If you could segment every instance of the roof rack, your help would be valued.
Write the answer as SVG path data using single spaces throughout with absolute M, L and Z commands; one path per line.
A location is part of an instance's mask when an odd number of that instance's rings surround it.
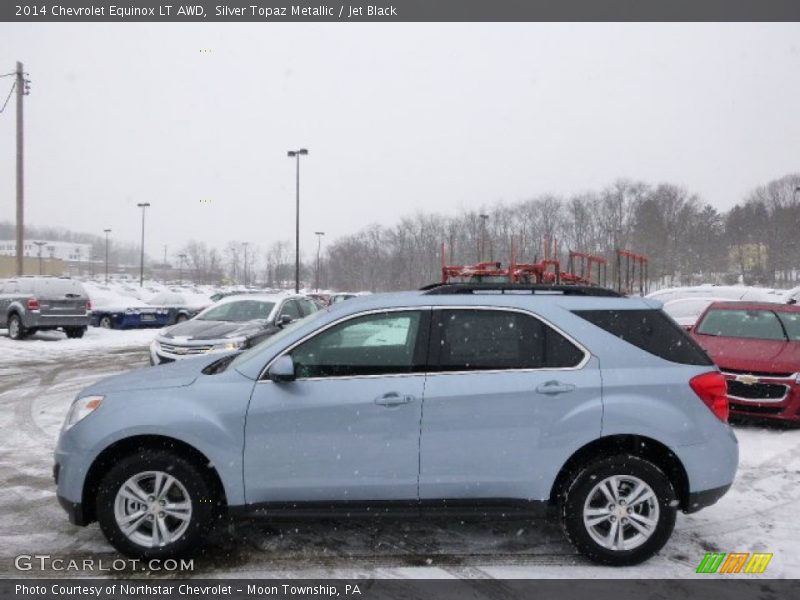
M 611 289 L 594 286 L 576 285 L 519 284 L 467 283 L 433 283 L 420 289 L 428 295 L 463 294 L 485 293 L 490 294 L 519 294 L 566 295 L 585 296 L 622 297 L 619 293 Z

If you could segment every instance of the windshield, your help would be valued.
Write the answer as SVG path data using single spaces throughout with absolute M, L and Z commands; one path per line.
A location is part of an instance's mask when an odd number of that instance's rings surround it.
M 228 302 L 220 305 L 214 306 L 204 311 L 197 316 L 195 320 L 241 322 L 260 319 L 268 319 L 276 303 L 256 300 L 245 300 L 243 301 Z
M 709 312 L 697 328 L 697 334 L 738 338 L 770 340 L 777 341 L 800 341 L 800 313 L 782 313 L 769 310 L 742 310 L 716 309 Z
M 300 325 L 309 324 L 327 314 L 328 310 L 319 310 L 303 318 L 296 320 L 289 324 L 284 326 L 279 332 L 267 338 L 260 343 L 240 353 L 231 364 L 235 367 L 245 362 L 265 349 L 273 345 L 279 345 L 285 337 Z

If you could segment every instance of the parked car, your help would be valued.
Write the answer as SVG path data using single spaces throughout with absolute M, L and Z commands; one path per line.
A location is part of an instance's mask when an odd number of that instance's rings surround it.
M 165 309 L 167 312 L 167 324 L 171 324 L 180 323 L 192 318 L 212 303 L 211 299 L 202 295 L 169 291 L 165 291 L 156 294 L 146 301 L 148 305 Z
M 170 317 L 168 308 L 152 306 L 137 299 L 119 294 L 107 288 L 102 287 L 90 286 L 88 291 L 92 304 L 91 326 L 111 329 L 121 329 L 163 327 L 168 326 Z
M 695 297 L 685 297 L 667 301 L 663 304 L 663 311 L 675 320 L 679 325 L 685 329 L 691 329 L 709 305 L 718 301 L 727 301 L 723 298 Z
M 294 321 L 317 311 L 318 307 L 311 301 L 301 296 L 288 296 L 284 294 L 262 295 L 249 294 L 245 296 L 232 296 L 215 304 L 188 321 L 179 323 L 162 331 L 150 345 L 150 361 L 153 365 L 170 362 L 198 355 L 239 350 L 255 345 Z
M 39 331 L 62 329 L 69 338 L 81 338 L 87 329 L 91 313 L 91 303 L 80 281 L 62 277 L 20 277 L 0 281 L 0 327 L 8 329 L 8 334 L 12 339 L 20 340 Z
M 329 297 L 328 302 L 330 305 L 335 304 L 354 298 L 365 295 L 369 295 L 371 292 L 342 292 L 338 293 L 332 294 Z
M 729 300 L 740 300 L 764 302 L 787 303 L 787 290 L 779 290 L 754 286 L 734 285 L 730 286 L 722 285 L 704 284 L 696 286 L 665 288 L 646 295 L 647 298 L 655 299 L 665 303 L 676 299 L 693 298 L 705 298 L 710 297 L 723 298 Z
M 607 289 L 572 286 L 519 287 L 512 293 L 483 293 L 485 286 L 443 285 L 423 291 L 365 296 L 318 311 L 244 352 L 200 357 L 105 379 L 81 391 L 69 411 L 54 454 L 58 496 L 72 523 L 84 525 L 96 520 L 112 545 L 128 556 L 162 558 L 197 550 L 220 515 L 265 511 L 269 515 L 376 515 L 398 510 L 415 516 L 449 509 L 455 516 L 480 506 L 479 514 L 534 514 L 537 508 L 556 507 L 566 535 L 579 551 L 596 562 L 615 565 L 635 564 L 657 553 L 671 535 L 678 511 L 694 512 L 717 501 L 730 488 L 738 463 L 737 441 L 727 422 L 726 382 L 707 355 L 682 329 L 646 299 L 621 297 Z
M 720 368 L 727 381 L 731 413 L 735 415 L 800 422 L 800 305 L 741 302 L 715 302 L 709 306 L 691 332 Z

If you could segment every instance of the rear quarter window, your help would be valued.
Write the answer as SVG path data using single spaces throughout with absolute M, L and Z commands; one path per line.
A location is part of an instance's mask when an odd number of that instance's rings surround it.
M 689 365 L 712 366 L 713 362 L 699 345 L 662 311 L 653 309 L 636 309 L 632 310 L 580 310 L 573 313 L 623 340 L 651 354 L 672 362 Z

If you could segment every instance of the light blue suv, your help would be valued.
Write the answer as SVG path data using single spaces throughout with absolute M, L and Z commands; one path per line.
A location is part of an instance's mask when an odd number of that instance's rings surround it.
M 678 509 L 689 513 L 716 502 L 731 487 L 738 461 L 737 440 L 728 425 L 725 381 L 704 352 L 651 300 L 622 297 L 599 288 L 471 285 L 435 285 L 421 291 L 365 296 L 316 312 L 243 353 L 200 357 L 105 379 L 82 391 L 71 406 L 54 457 L 59 499 L 75 525 L 97 521 L 110 542 L 125 555 L 153 558 L 185 554 L 198 548 L 216 519 L 228 514 L 257 512 L 264 515 L 423 515 L 427 509 L 484 515 L 537 512 L 537 507 L 556 507 L 566 535 L 581 553 L 598 562 L 618 565 L 639 563 L 658 551 L 670 537 Z

